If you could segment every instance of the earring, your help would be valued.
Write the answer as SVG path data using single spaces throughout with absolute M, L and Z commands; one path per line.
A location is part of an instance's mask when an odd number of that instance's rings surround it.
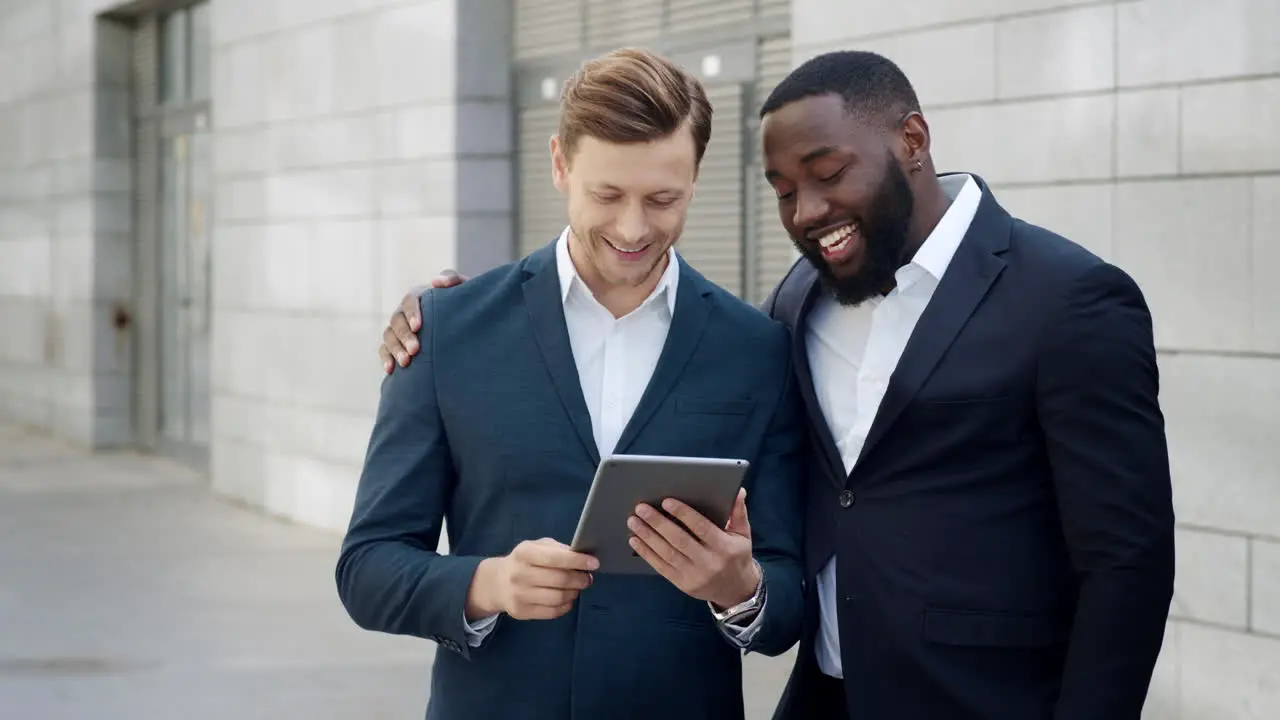
M 916 161 L 915 162 L 915 166 L 914 170 L 917 171 L 923 170 L 923 166 L 922 161 L 918 160 Z

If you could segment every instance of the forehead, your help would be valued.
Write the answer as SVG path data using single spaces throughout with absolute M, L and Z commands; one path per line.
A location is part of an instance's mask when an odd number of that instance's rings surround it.
M 832 94 L 804 98 L 781 107 L 765 116 L 761 126 L 761 139 L 766 160 L 772 164 L 794 163 L 824 148 L 840 149 L 846 152 L 863 153 L 879 140 L 879 134 L 865 120 L 847 110 L 842 97 Z
M 691 131 L 683 129 L 670 136 L 649 142 L 625 143 L 610 143 L 591 136 L 579 138 L 571 160 L 570 172 L 584 182 L 648 190 L 681 187 L 692 183 L 696 167 L 696 148 Z

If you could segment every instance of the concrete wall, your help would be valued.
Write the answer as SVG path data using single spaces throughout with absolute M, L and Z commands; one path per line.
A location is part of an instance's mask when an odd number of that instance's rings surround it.
M 215 0 L 213 7 L 216 222 L 214 234 L 214 375 L 212 475 L 215 490 L 308 524 L 345 529 L 383 377 L 375 352 L 388 316 L 406 290 L 447 266 L 471 268 L 505 259 L 512 242 L 509 83 L 509 13 L 503 0 L 330 0 L 326 2 Z
M 127 208 L 130 179 L 126 75 L 96 72 L 99 66 L 128 67 L 122 62 L 97 62 L 97 33 L 92 0 L 25 0 L 0 4 L 0 418 L 50 430 L 87 444 L 111 445 L 129 441 L 130 429 L 131 335 L 114 324 L 118 310 L 127 310 L 132 278 L 129 251 L 131 223 Z M 122 49 L 108 38 L 107 48 Z
M 1179 522 L 1177 591 L 1166 643 L 1146 715 L 1157 720 L 1260 720 L 1280 717 L 1280 359 L 1280 159 L 1280 4 L 1272 0 L 917 0 L 907 4 L 891 0 L 795 0 L 792 14 L 796 61 L 832 48 L 863 48 L 885 53 L 900 63 L 915 83 L 934 133 L 935 157 L 941 170 L 970 170 L 986 177 L 1009 210 L 1069 236 L 1135 274 L 1154 310 Z

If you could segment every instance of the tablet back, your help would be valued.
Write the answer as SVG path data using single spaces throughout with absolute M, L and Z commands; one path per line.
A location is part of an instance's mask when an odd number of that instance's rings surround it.
M 604 458 L 598 467 L 571 545 L 574 550 L 594 555 L 600 562 L 599 572 L 634 574 L 650 574 L 655 572 L 629 545 L 630 532 L 626 522 L 638 504 L 647 503 L 662 513 L 661 502 L 667 498 L 680 499 L 722 529 L 727 523 L 738 491 L 749 465 L 746 460 L 734 459 L 631 455 L 615 455 Z

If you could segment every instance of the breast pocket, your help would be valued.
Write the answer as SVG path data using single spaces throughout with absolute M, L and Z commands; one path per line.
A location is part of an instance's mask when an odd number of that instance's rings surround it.
M 742 453 L 743 442 L 748 441 L 756 403 L 753 399 L 735 398 L 679 397 L 674 400 L 670 417 L 672 426 L 667 433 L 677 447 L 669 451 L 673 453 L 702 456 L 715 455 L 738 455 Z
M 954 442 L 975 443 L 982 445 L 1001 445 L 1017 441 L 1025 431 L 1029 409 L 1023 400 L 1015 396 L 994 397 L 927 399 L 918 398 L 907 406 L 903 416 L 914 426 L 936 438 L 951 438 Z

